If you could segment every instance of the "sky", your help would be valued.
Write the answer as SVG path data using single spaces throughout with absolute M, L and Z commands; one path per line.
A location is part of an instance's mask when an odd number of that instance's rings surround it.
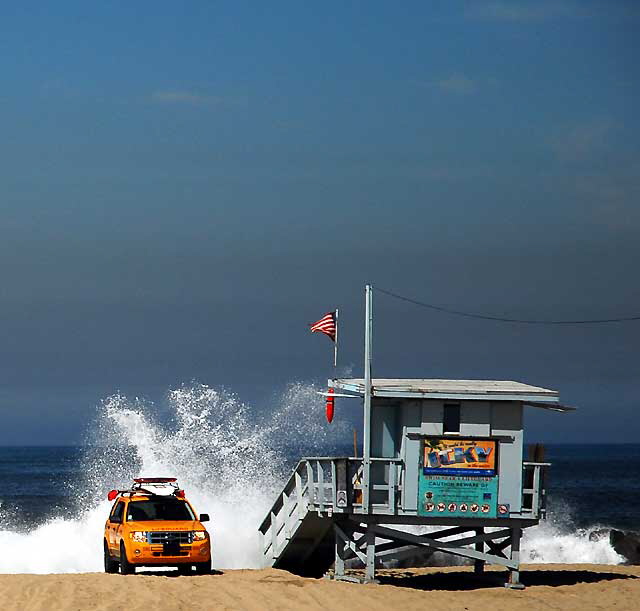
M 228 389 L 260 410 L 273 409 L 286 386 L 296 381 L 323 383 L 332 373 L 330 340 L 309 333 L 307 325 L 335 307 L 340 307 L 340 375 L 361 376 L 364 284 L 374 285 L 374 376 L 512 379 L 559 390 L 563 402 L 581 408 L 573 415 L 529 413 L 526 433 L 532 441 L 635 442 L 640 428 L 640 321 L 593 326 L 539 327 L 469 320 L 422 309 L 375 292 L 377 287 L 444 307 L 512 318 L 580 319 L 640 315 L 640 181 L 639 50 L 640 9 L 635 2 L 548 1 L 470 2 L 155 2 L 0 3 L 0 416 L 0 444 L 76 444 L 83 440 L 101 401 L 116 391 L 160 402 L 170 389 L 195 382 Z M 360 418 L 357 408 L 338 406 L 337 417 Z

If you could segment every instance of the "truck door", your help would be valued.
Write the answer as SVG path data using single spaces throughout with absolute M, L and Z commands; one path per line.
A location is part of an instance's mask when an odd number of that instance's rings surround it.
M 119 540 L 118 536 L 122 526 L 125 504 L 121 499 L 114 508 L 109 518 L 108 533 L 108 543 L 112 553 L 114 552 L 118 553 L 119 549 Z

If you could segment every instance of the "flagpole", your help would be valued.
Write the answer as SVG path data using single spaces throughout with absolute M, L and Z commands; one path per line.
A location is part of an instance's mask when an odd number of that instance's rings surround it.
M 370 447 L 371 437 L 371 397 L 372 393 L 371 372 L 372 325 L 373 320 L 372 305 L 372 287 L 367 284 L 365 288 L 365 335 L 364 374 L 364 412 L 363 445 L 362 510 L 364 514 L 369 513 L 370 491 L 370 455 L 371 451 Z
M 337 368 L 337 364 L 338 342 L 338 315 L 339 311 L 337 307 L 335 310 L 335 319 L 336 329 L 335 333 L 334 352 L 334 368 Z

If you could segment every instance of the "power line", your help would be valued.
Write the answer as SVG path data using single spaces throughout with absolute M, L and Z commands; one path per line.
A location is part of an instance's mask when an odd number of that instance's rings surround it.
M 446 308 L 423 302 L 383 289 L 376 287 L 372 287 L 376 290 L 391 297 L 422 307 L 441 312 L 470 318 L 511 323 L 527 324 L 550 325 L 569 325 L 610 323 L 634 321 L 640 321 L 640 315 L 627 317 L 604 319 L 578 320 L 531 320 L 510 318 L 485 315 Z

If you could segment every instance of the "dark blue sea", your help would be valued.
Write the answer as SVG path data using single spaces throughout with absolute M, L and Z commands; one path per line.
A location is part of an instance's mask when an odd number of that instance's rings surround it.
M 0 573 L 54 573 L 102 571 L 102 537 L 104 522 L 110 507 L 105 492 L 130 480 L 133 474 L 173 474 L 183 482 L 198 511 L 210 513 L 212 538 L 217 542 L 214 565 L 218 568 L 254 568 L 262 565 L 257 528 L 271 506 L 291 468 L 301 455 L 350 455 L 321 434 L 326 428 L 312 427 L 319 444 L 311 450 L 294 450 L 286 438 L 286 426 L 257 426 L 251 421 L 220 419 L 227 427 L 204 424 L 197 410 L 180 412 L 177 426 L 168 432 L 126 405 L 118 405 L 108 413 L 116 439 L 125 436 L 128 444 L 104 447 L 6 447 L 0 449 Z M 548 446 L 546 459 L 552 463 L 548 479 L 548 519 L 525 532 L 521 557 L 524 562 L 579 562 L 615 564 L 626 561 L 610 546 L 609 529 L 640 531 L 640 444 L 607 446 L 579 445 Z M 202 445 L 193 444 L 203 430 Z
M 608 445 L 605 452 L 599 445 L 548 445 L 546 460 L 552 463 L 547 480 L 547 506 L 550 514 L 577 528 L 608 527 L 623 530 L 640 530 L 640 444 Z M 82 447 L 0 447 L 0 528 L 31 529 L 51 518 L 73 516 L 83 509 L 86 498 L 82 490 L 86 477 L 87 449 Z M 298 454 L 289 458 L 292 466 L 297 459 Z

